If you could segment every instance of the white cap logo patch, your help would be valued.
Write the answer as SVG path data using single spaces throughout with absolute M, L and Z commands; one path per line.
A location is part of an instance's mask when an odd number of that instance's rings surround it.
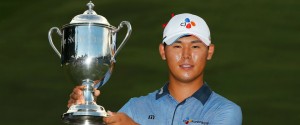
M 192 22 L 189 18 L 186 18 L 183 23 L 180 24 L 180 26 L 183 26 L 187 28 L 188 29 L 189 29 L 194 26 L 196 26 L 196 24 L 193 20 Z

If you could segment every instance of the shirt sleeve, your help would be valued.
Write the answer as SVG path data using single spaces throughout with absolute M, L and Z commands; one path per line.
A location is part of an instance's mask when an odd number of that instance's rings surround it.
M 210 125 L 242 125 L 242 112 L 240 107 L 236 105 L 229 105 L 225 106 L 217 111 L 217 113 L 210 123 Z
M 131 102 L 132 104 L 133 99 L 131 99 L 117 112 L 122 112 L 126 114 L 131 118 L 134 119 L 134 115 L 133 117 Z

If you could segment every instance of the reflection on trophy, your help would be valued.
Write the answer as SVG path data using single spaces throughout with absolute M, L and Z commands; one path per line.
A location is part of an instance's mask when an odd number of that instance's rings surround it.
M 113 69 L 115 61 L 115 57 L 124 45 L 129 37 L 132 31 L 130 23 L 123 20 L 117 28 L 109 24 L 105 17 L 99 15 L 93 10 L 94 4 L 90 1 L 87 5 L 89 9 L 82 14 L 75 16 L 70 23 L 63 26 L 61 30 L 56 27 L 51 28 L 48 34 L 48 37 L 50 44 L 54 50 L 61 59 L 61 65 L 67 76 L 71 79 L 73 83 L 77 83 L 85 86 L 85 90 L 83 91 L 85 100 L 85 104 L 71 106 L 67 112 L 62 115 L 62 119 L 65 123 L 79 125 L 102 125 L 102 117 L 108 116 L 105 110 L 102 106 L 95 104 L 93 97 L 93 92 L 94 88 L 98 88 L 104 85 L 109 79 Z M 117 49 L 116 44 L 116 34 L 125 24 L 127 27 L 127 33 L 124 39 Z M 61 55 L 60 53 L 53 44 L 51 35 L 55 29 L 61 38 Z

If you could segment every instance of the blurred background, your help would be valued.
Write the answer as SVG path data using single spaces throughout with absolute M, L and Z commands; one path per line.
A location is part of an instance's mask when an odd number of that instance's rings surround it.
M 121 21 L 126 20 L 131 22 L 133 30 L 132 35 L 128 42 L 119 54 L 113 74 L 108 83 L 100 89 L 102 94 L 96 101 L 110 111 L 118 111 L 130 98 L 147 94 L 158 89 L 167 82 L 168 71 L 165 62 L 161 60 L 158 51 L 158 46 L 162 39 L 162 24 L 167 23 L 172 13 L 177 14 L 186 12 L 195 14 L 204 18 L 210 27 L 213 42 L 217 48 L 213 60 L 209 61 L 206 69 L 205 80 L 213 90 L 240 105 L 243 111 L 243 125 L 261 125 L 270 124 L 274 125 L 291 124 L 300 124 L 300 100 L 299 95 L 300 55 L 300 1 L 294 0 L 192 0 L 185 1 L 175 0 L 151 0 L 147 1 L 135 0 L 92 0 L 95 5 L 94 11 L 107 18 L 111 25 L 118 26 Z M 60 115 L 67 111 L 67 101 L 72 90 L 75 85 L 66 79 L 60 66 L 60 60 L 50 46 L 47 35 L 50 28 L 56 26 L 61 28 L 64 24 L 68 24 L 74 16 L 82 13 L 87 9 L 86 5 L 90 0 L 12 0 L 1 1 L 0 8 L 0 71 L 1 85 L 0 96 L 1 100 L 0 105 L 0 120 L 2 125 L 63 125 L 60 119 Z M 58 48 L 61 40 L 57 35 L 53 35 L 54 42 Z M 126 31 L 124 28 L 118 35 L 119 42 L 123 39 Z

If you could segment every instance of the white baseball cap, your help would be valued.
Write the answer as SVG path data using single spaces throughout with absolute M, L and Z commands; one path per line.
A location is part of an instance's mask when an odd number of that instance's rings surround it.
M 191 35 L 195 36 L 201 40 L 204 44 L 208 46 L 211 44 L 210 31 L 208 26 L 204 20 L 200 17 L 192 14 L 186 13 L 182 13 L 184 14 L 179 14 L 172 17 L 166 26 L 163 33 L 163 39 L 162 43 L 166 43 L 167 45 L 171 45 L 172 43 L 176 41 L 180 38 L 187 35 Z

